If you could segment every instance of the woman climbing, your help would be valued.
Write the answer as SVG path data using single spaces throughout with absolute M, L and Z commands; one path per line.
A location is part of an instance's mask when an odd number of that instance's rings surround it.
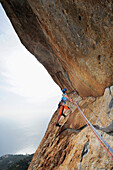
M 61 116 L 67 117 L 66 116 L 65 114 L 64 114 L 66 110 L 69 110 L 69 108 L 66 104 L 66 102 L 67 100 L 71 102 L 73 102 L 71 98 L 68 97 L 66 93 L 67 93 L 67 89 L 65 87 L 62 91 L 63 93 L 62 98 L 59 104 L 58 108 L 60 108 L 60 110 L 57 121 L 56 126 L 57 126 L 61 127 L 62 126 L 58 123 Z M 63 110 L 66 109 L 65 111 Z

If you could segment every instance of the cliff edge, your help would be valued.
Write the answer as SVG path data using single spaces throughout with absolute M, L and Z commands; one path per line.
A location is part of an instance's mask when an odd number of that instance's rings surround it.
M 70 91 L 75 90 L 75 89 L 79 92 L 80 96 L 99 96 L 103 95 L 105 88 L 113 84 L 113 50 L 112 52 L 113 41 L 112 37 L 113 33 L 113 21 L 112 4 L 112 0 L 104 0 L 100 1 L 96 0 L 61 0 L 20 0 L 14 1 L 16 0 L 0 0 L 0 1 L 21 41 L 28 50 L 42 63 L 54 80 L 61 88 L 66 87 Z
M 104 0 L 100 1 L 96 0 L 51 0 L 0 0 L 3 7 L 22 43 L 37 59 L 41 63 L 42 63 L 56 83 L 62 88 L 67 88 L 69 92 L 70 97 L 77 101 L 80 107 L 88 119 L 95 127 L 111 147 L 113 148 L 113 47 L 113 23 L 112 0 Z M 62 169 L 105 169 L 109 170 L 113 169 L 113 163 L 111 159 L 103 149 L 102 147 L 83 120 L 75 105 L 69 104 L 71 109 L 67 114 L 66 118 L 62 118 L 59 122 L 63 125 L 60 129 L 55 126 L 59 110 L 54 113 L 46 132 L 35 154 L 29 167 L 29 170 Z M 72 92 L 78 90 L 78 95 Z
M 62 118 L 59 123 L 63 126 L 60 128 L 56 127 L 55 125 L 57 118 L 59 110 L 55 112 L 48 126 L 48 128 L 36 152 L 30 165 L 28 170 L 43 170 L 47 169 L 52 170 L 61 170 L 68 169 L 66 170 L 95 169 L 99 170 L 102 169 L 112 170 L 113 166 L 113 162 L 111 158 L 104 149 L 99 142 L 95 136 L 87 126 L 84 121 L 79 112 L 76 106 L 70 105 L 71 110 L 67 112 L 66 118 Z M 111 88 L 107 88 L 103 96 L 95 98 L 93 97 L 88 97 L 83 99 L 79 96 L 71 94 L 70 96 L 75 100 L 76 100 L 84 114 L 93 125 L 108 144 L 113 148 L 113 85 Z

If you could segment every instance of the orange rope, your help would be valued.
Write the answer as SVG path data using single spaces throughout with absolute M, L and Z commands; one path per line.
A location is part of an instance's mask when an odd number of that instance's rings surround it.
M 80 112 L 84 120 L 93 133 L 96 137 L 102 146 L 107 152 L 108 154 L 111 158 L 113 161 L 113 150 L 106 142 L 105 140 L 104 142 L 104 140 L 100 135 L 89 121 L 85 116 L 79 107 L 76 101 L 75 104 Z

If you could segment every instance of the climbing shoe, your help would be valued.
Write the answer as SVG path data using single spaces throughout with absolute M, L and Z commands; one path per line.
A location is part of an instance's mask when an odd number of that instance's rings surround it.
M 66 117 L 66 115 L 62 113 L 62 116 Z
M 56 123 L 56 126 L 60 127 L 62 126 L 58 124 L 60 123 Z

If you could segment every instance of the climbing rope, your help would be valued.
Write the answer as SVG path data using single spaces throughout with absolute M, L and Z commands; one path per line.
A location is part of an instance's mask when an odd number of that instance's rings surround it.
M 102 137 L 97 131 L 94 127 L 85 116 L 78 105 L 76 101 L 75 104 L 76 105 L 84 120 L 93 133 L 96 137 L 102 146 L 106 151 L 113 161 L 113 150 L 110 146 Z

